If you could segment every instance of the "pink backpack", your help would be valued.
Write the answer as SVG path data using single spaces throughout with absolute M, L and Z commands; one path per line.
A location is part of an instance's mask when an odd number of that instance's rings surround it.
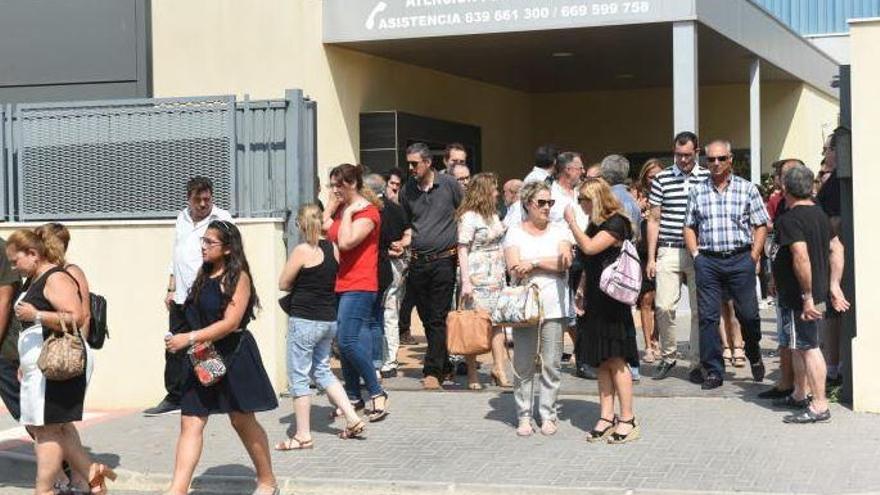
M 624 239 L 619 257 L 602 271 L 600 282 L 600 289 L 611 298 L 631 306 L 636 304 L 641 289 L 642 279 L 642 273 L 639 256 L 635 247 L 631 241 Z

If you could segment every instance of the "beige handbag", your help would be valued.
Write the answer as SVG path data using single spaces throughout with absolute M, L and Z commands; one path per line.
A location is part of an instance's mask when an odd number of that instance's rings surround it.
M 449 312 L 446 319 L 447 329 L 447 349 L 450 354 L 463 355 L 479 355 L 490 351 L 493 331 L 489 313 L 483 310 L 469 309 L 463 309 L 460 300 L 457 309 Z
M 86 350 L 80 332 L 75 325 L 68 329 L 64 312 L 59 319 L 61 326 L 61 331 L 54 331 L 43 343 L 41 352 L 37 362 L 38 367 L 47 380 L 58 381 L 68 380 L 84 374 L 86 363 Z

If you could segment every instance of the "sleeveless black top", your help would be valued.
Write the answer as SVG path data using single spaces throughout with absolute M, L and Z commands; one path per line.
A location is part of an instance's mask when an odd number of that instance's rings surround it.
M 336 321 L 337 298 L 335 287 L 338 263 L 335 257 L 332 244 L 326 240 L 320 240 L 318 245 L 323 252 L 324 258 L 321 264 L 311 267 L 301 268 L 295 280 L 291 291 L 290 316 L 316 321 Z
M 32 304 L 37 311 L 44 311 L 51 312 L 56 310 L 46 298 L 44 292 L 46 283 L 51 275 L 57 272 L 63 272 L 72 279 L 76 284 L 76 280 L 62 267 L 55 267 L 48 270 L 41 276 L 34 280 L 27 279 L 22 289 L 25 294 L 20 301 Z M 27 328 L 34 325 L 34 321 L 21 321 L 22 328 Z M 50 330 L 44 327 L 44 336 L 49 336 Z

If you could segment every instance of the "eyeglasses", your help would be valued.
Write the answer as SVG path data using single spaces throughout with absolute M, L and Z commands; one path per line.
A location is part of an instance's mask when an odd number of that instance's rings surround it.
M 707 163 L 722 163 L 726 162 L 730 159 L 730 155 L 725 155 L 723 156 L 712 157 L 708 156 L 706 158 Z
M 538 200 L 534 200 L 534 203 L 540 208 L 549 207 L 553 207 L 556 201 L 553 199 L 546 200 L 540 199 Z
M 468 183 L 470 179 L 470 176 L 465 176 L 467 177 L 459 177 L 455 179 L 460 183 Z
M 410 168 L 418 166 L 423 161 L 407 161 L 407 163 Z
M 207 237 L 201 237 L 200 239 L 202 247 L 210 248 L 215 246 L 222 245 L 222 242 L 217 240 L 212 239 Z

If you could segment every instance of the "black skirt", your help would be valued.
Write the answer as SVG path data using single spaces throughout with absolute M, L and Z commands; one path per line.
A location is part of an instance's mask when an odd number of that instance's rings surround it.
M 226 375 L 213 385 L 206 387 L 199 382 L 190 366 L 181 401 L 181 411 L 183 415 L 204 417 L 213 414 L 227 414 L 231 412 L 249 413 L 272 410 L 278 407 L 276 395 L 263 365 L 258 347 L 255 340 L 248 330 L 233 333 L 216 342 L 215 347 L 223 359 L 227 369 Z
M 637 362 L 638 356 L 635 327 L 631 313 L 610 318 L 605 314 L 590 314 L 589 311 L 577 320 L 579 339 L 583 339 L 583 362 L 592 367 L 598 367 L 605 361 L 612 358 L 620 358 L 627 362 Z M 630 311 L 627 306 L 626 311 Z

